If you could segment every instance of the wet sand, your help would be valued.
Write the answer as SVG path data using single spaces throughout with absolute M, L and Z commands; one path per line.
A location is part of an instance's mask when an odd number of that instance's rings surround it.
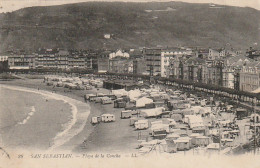
M 135 128 L 129 126 L 129 119 L 120 119 L 120 112 L 124 109 L 119 109 L 113 108 L 113 104 L 103 105 L 90 102 L 90 113 L 84 127 L 81 132 L 76 134 L 68 141 L 55 149 L 58 150 L 63 150 L 84 153 L 88 152 L 89 153 L 103 152 L 112 153 L 128 153 L 137 152 L 136 148 L 138 143 L 137 138 L 139 133 L 133 129 Z M 99 90 L 95 89 L 91 90 L 72 90 L 70 93 L 69 89 L 61 87 L 59 89 L 58 87 L 46 86 L 42 79 L 28 79 L 24 80 L 2 81 L 0 83 L 11 85 L 20 86 L 37 89 L 43 90 L 52 91 L 58 94 L 66 96 L 85 103 L 83 96 L 87 93 L 95 93 L 97 92 L 108 93 L 109 91 L 105 89 L 101 88 Z M 97 125 L 93 126 L 90 122 L 92 116 L 98 116 L 105 113 L 110 113 L 115 114 L 116 118 L 116 122 L 108 123 L 101 123 Z
M 24 148 L 28 150 L 32 150 L 36 149 L 45 150 L 50 147 L 50 143 L 57 133 L 58 132 L 62 132 L 64 129 L 64 125 L 70 121 L 71 115 L 71 111 L 69 105 L 60 100 L 50 99 L 49 98 L 47 102 L 45 97 L 38 94 L 10 89 L 3 88 L 1 84 L 1 95 L 0 124 L 1 126 L 0 132 L 1 136 L 2 144 L 5 148 L 9 148 L 14 149 Z M 3 95 L 9 95 L 5 97 Z

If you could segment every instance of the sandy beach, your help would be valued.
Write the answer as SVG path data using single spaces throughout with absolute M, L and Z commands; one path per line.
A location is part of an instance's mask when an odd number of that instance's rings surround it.
M 64 150 L 78 153 L 94 153 L 98 152 L 119 153 L 128 153 L 137 152 L 136 148 L 138 143 L 137 138 L 139 133 L 133 129 L 135 128 L 129 126 L 129 119 L 120 119 L 120 112 L 124 109 L 119 109 L 113 108 L 113 104 L 102 105 L 91 102 L 85 103 L 83 96 L 88 93 L 94 93 L 98 92 L 107 93 L 110 91 L 102 88 L 98 89 L 87 90 L 75 90 L 69 91 L 69 89 L 61 87 L 56 87 L 46 86 L 42 79 L 27 79 L 23 80 L 19 80 L 5 81 L 1 81 L 0 84 L 11 86 L 33 89 L 34 91 L 38 91 L 42 93 L 49 93 L 48 97 L 53 94 L 57 97 L 62 97 L 63 101 L 65 100 L 65 103 L 70 103 L 74 104 L 78 108 L 77 119 L 76 123 L 73 124 L 73 118 L 68 122 L 66 126 L 67 130 L 59 131 L 56 135 L 53 142 L 51 142 L 49 150 L 53 149 L 56 150 Z M 110 123 L 101 123 L 98 125 L 93 126 L 90 122 L 92 116 L 97 116 L 105 113 L 110 113 L 115 114 L 116 118 L 116 122 Z M 86 112 L 88 108 L 90 110 L 88 114 Z M 70 129 L 68 123 L 73 126 Z M 80 110 L 85 111 L 80 113 Z

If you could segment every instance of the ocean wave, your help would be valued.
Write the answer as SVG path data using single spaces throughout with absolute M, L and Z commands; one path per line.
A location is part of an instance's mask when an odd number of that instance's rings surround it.
M 19 125 L 21 125 L 26 124 L 29 119 L 34 115 L 35 111 L 36 111 L 34 105 L 33 107 L 32 105 L 31 110 L 28 114 L 26 118 L 21 122 L 16 123 Z

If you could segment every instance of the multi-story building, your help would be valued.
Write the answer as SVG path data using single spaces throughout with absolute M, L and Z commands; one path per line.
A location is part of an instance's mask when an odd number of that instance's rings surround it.
M 202 59 L 207 59 L 209 55 L 209 49 L 197 49 L 195 52 L 195 56 Z
M 162 49 L 158 48 L 145 48 L 144 51 L 144 56 L 146 63 L 146 70 L 147 74 L 149 74 L 151 76 L 161 75 L 161 53 Z
M 195 82 L 202 82 L 202 67 L 205 63 L 205 60 L 197 57 L 195 56 L 193 57 L 192 57 L 188 59 L 184 62 L 184 68 L 185 66 L 184 71 L 185 69 L 186 73 L 184 73 L 184 79 Z
M 224 49 L 209 49 L 208 60 L 210 60 L 223 59 L 226 55 L 226 50 Z
M 250 92 L 255 90 L 259 88 L 260 86 L 260 61 L 253 61 L 255 62 L 251 62 L 242 67 L 241 71 L 240 72 L 240 90 L 245 91 L 246 91 Z
M 252 62 L 253 60 L 247 57 L 243 56 L 238 56 L 234 57 L 229 57 L 224 60 L 223 77 L 223 87 L 231 88 L 234 89 L 239 90 L 239 72 L 242 68 L 242 67 L 248 63 Z
M 171 64 L 176 57 L 178 57 L 173 53 L 175 52 L 169 51 L 165 51 L 167 50 L 161 52 L 161 76 L 164 77 L 169 77 L 171 74 L 172 68 Z
M 110 52 L 108 51 L 104 51 L 103 53 L 102 51 L 97 59 L 98 68 L 98 72 L 108 72 L 109 70 L 109 54 Z
M 57 68 L 58 66 L 57 67 L 58 62 L 56 56 L 59 51 L 57 50 L 59 49 L 40 49 L 36 52 L 35 56 L 36 60 L 35 58 L 36 64 L 36 68 Z
M 8 56 L 0 56 L 0 62 L 8 61 Z
M 79 51 L 77 51 L 73 50 L 75 51 L 70 51 L 70 55 L 68 57 L 68 68 L 71 69 L 77 68 L 81 69 L 85 68 L 85 57 L 83 53 Z
M 202 66 L 202 83 L 204 83 L 214 85 L 223 86 L 223 68 L 224 64 L 222 60 L 217 60 L 219 61 L 213 61 L 207 62 L 203 65 Z
M 115 73 L 133 73 L 133 60 L 131 59 L 129 59 L 121 57 L 115 57 L 117 58 L 110 59 L 109 62 L 109 71 Z
M 146 62 L 144 58 L 143 57 L 141 58 L 134 58 L 133 61 L 133 74 L 141 74 L 145 75 L 146 73 Z
M 8 65 L 9 69 L 31 69 L 35 68 L 35 56 L 31 54 L 23 53 L 12 53 L 8 58 Z
M 70 54 L 67 50 L 59 50 L 57 54 L 56 53 L 57 68 L 62 69 L 68 69 L 68 58 Z
M 132 58 L 133 59 L 138 58 L 142 58 L 143 56 L 143 50 L 141 49 L 130 49 L 129 54 L 131 59 Z
M 84 53 L 85 57 L 85 67 L 90 70 L 94 70 L 96 73 L 98 70 L 98 61 L 99 51 L 90 50 L 90 51 Z

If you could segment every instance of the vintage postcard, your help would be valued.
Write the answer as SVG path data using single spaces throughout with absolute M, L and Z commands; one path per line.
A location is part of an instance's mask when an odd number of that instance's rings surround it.
M 221 0 L 187 0 L 179 1 L 120 0 L 114 1 L 97 0 L 0 0 L 0 168 L 85 167 L 97 168 L 106 167 L 171 167 L 184 168 L 188 167 L 245 168 L 260 168 L 260 162 L 260 4 L 258 0 L 239 0 L 235 1 Z

